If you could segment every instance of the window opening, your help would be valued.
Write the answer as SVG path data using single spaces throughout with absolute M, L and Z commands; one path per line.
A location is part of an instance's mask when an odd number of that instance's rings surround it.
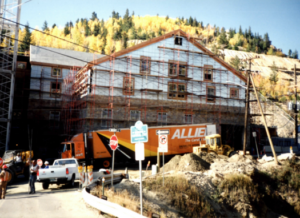
M 235 88 L 230 88 L 230 97 L 233 98 L 239 98 L 239 90 Z
M 102 118 L 112 118 L 112 109 L 104 109 L 102 113 Z
M 170 83 L 168 85 L 169 88 L 168 93 L 168 98 L 173 99 L 184 99 L 182 100 L 186 99 L 186 93 L 185 93 L 187 89 L 186 86 L 186 84 Z
M 140 111 L 136 110 L 131 110 L 130 113 L 130 119 L 133 120 L 140 120 Z
M 126 77 L 124 77 L 123 88 L 124 89 L 123 94 L 126 95 L 134 95 L 134 78 Z
M 150 57 L 142 56 L 141 55 L 140 64 L 140 73 L 143 74 L 150 74 L 151 68 L 151 59 Z
M 54 111 L 50 111 L 50 113 L 49 120 L 53 120 L 58 121 L 60 120 L 60 112 Z
M 51 90 L 50 97 L 57 98 L 59 98 L 61 93 L 61 83 L 51 82 Z
M 215 88 L 213 87 L 208 87 L 207 90 L 207 101 L 210 102 L 214 102 L 215 100 Z
M 53 68 L 52 71 L 52 75 L 50 76 L 57 77 L 61 77 L 61 68 Z
M 185 123 L 192 123 L 192 114 L 185 114 Z
M 165 112 L 158 112 L 157 116 L 158 114 L 157 120 L 162 122 L 166 122 L 167 120 L 167 113 Z
M 204 65 L 204 80 L 207 81 L 213 81 L 213 66 L 209 65 Z
M 176 36 L 175 39 L 175 45 L 179 45 L 182 46 L 182 38 L 178 36 Z

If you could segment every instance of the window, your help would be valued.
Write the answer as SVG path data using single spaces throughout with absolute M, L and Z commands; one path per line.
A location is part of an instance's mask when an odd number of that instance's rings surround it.
M 25 62 L 17 62 L 17 69 L 24 69 L 22 70 L 26 69 L 27 65 L 27 63 Z
M 54 111 L 50 111 L 50 113 L 49 120 L 53 120 L 58 121 L 60 120 L 60 112 Z
M 184 119 L 185 117 L 185 123 L 192 123 L 193 121 L 193 115 L 191 114 L 185 114 L 184 117 L 185 115 Z
M 173 99 L 180 99 L 185 100 L 186 98 L 186 84 L 180 83 L 169 83 L 168 86 L 168 98 Z
M 179 45 L 182 46 L 182 38 L 178 36 L 176 36 L 174 41 L 175 45 Z
M 211 65 L 204 65 L 204 81 L 213 81 L 213 66 Z
M 136 110 L 130 110 L 130 119 L 133 120 L 140 120 L 140 111 Z
M 207 102 L 214 102 L 215 100 L 215 87 L 207 87 Z
M 140 62 L 140 73 L 143 74 L 150 74 L 151 68 L 151 59 L 150 57 L 142 56 L 141 55 Z
M 61 68 L 52 68 L 52 71 L 51 76 L 56 77 L 61 77 Z
M 239 90 L 235 88 L 230 88 L 230 98 L 239 98 Z
M 112 118 L 112 109 L 103 109 L 102 114 L 102 118 Z
M 187 75 L 187 63 L 185 62 L 179 62 L 173 61 L 169 61 L 169 76 L 182 76 L 186 77 Z M 179 64 L 179 69 L 178 67 Z
M 101 120 L 101 127 L 104 128 L 109 128 L 111 123 L 113 122 L 109 120 Z
M 51 82 L 50 87 L 51 91 L 50 89 L 50 97 L 55 98 L 60 98 L 61 94 L 61 83 L 55 82 Z
M 167 113 L 165 112 L 158 112 L 157 115 L 157 121 L 162 122 L 167 122 Z
M 123 80 L 123 95 L 134 95 L 134 78 L 128 77 L 124 77 Z

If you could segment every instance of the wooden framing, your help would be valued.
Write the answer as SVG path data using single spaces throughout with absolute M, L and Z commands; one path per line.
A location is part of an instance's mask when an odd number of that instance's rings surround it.
M 203 81 L 208 81 L 213 82 L 213 66 L 211 65 L 204 65 L 203 72 Z
M 134 91 L 135 89 L 134 90 L 135 84 L 135 78 L 123 77 L 123 95 L 134 95 Z M 129 81 L 130 80 L 132 81 Z M 129 84 L 130 83 L 132 84 Z
M 140 74 L 150 74 L 151 72 L 151 58 L 146 56 L 140 56 Z M 146 70 L 142 69 L 145 68 L 146 68 Z
M 237 88 L 230 88 L 230 98 L 237 99 L 239 99 L 239 89 Z
M 185 83 L 172 82 L 168 82 L 168 99 L 172 99 L 185 100 L 187 99 L 187 93 L 186 95 L 187 91 L 186 93 L 187 88 L 187 84 Z M 174 90 L 170 90 L 170 85 L 173 85 L 174 86 Z M 184 91 L 180 91 L 179 88 L 180 86 L 182 90 L 182 86 L 184 86 Z
M 215 98 L 216 88 L 215 86 L 207 86 L 206 102 L 209 103 L 214 103 L 215 102 Z M 213 89 L 214 91 L 213 97 L 208 97 L 210 96 L 208 91 L 209 89 Z
M 61 82 L 50 82 L 50 97 L 55 98 L 60 98 L 61 96 L 61 87 L 62 89 L 61 84 Z M 55 88 L 52 88 L 54 84 Z

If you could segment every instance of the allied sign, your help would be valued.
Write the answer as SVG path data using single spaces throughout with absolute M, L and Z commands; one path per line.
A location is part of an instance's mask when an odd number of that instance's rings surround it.
M 37 160 L 37 165 L 41 167 L 43 165 L 43 161 L 40 159 Z
M 166 130 L 156 130 L 156 135 L 169 135 L 170 131 L 168 129 Z
M 110 146 L 112 150 L 116 150 L 118 146 L 118 139 L 116 135 L 112 135 L 110 139 Z
M 145 154 L 144 143 L 136 143 L 135 146 L 135 159 L 138 160 L 144 160 L 145 158 Z
M 3 163 L 3 160 L 0 156 L 0 167 L 1 167 Z
M 112 132 L 120 132 L 120 129 L 114 128 L 110 128 L 109 131 Z
M 131 142 L 131 143 L 148 142 L 148 125 L 142 123 L 142 121 L 137 121 L 135 124 L 135 126 L 131 126 L 130 130 Z
M 168 136 L 166 135 L 160 135 L 158 136 L 159 142 L 159 149 L 158 147 L 159 152 L 168 152 Z

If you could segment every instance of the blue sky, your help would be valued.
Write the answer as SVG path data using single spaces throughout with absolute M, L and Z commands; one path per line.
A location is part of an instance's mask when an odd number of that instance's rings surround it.
M 168 16 L 173 18 L 180 17 L 188 18 L 191 16 L 196 17 L 198 21 L 203 21 L 204 25 L 211 24 L 226 28 L 224 29 L 235 28 L 238 30 L 241 24 L 243 30 L 248 29 L 250 25 L 252 32 L 257 33 L 263 36 L 267 32 L 273 44 L 278 48 L 282 48 L 284 53 L 288 53 L 289 48 L 293 50 L 297 49 L 300 54 L 300 0 L 204 0 L 159 0 L 153 0 L 149 1 L 143 0 L 109 0 L 32 0 L 22 5 L 21 14 L 21 23 L 25 25 L 28 21 L 31 27 L 41 27 L 46 19 L 50 27 L 54 24 L 63 27 L 69 21 L 75 22 L 79 18 L 90 18 L 93 11 L 97 13 L 99 19 L 107 20 L 113 10 L 120 13 L 123 17 L 127 8 L 129 9 L 131 15 L 133 10 L 137 16 L 151 15 Z

